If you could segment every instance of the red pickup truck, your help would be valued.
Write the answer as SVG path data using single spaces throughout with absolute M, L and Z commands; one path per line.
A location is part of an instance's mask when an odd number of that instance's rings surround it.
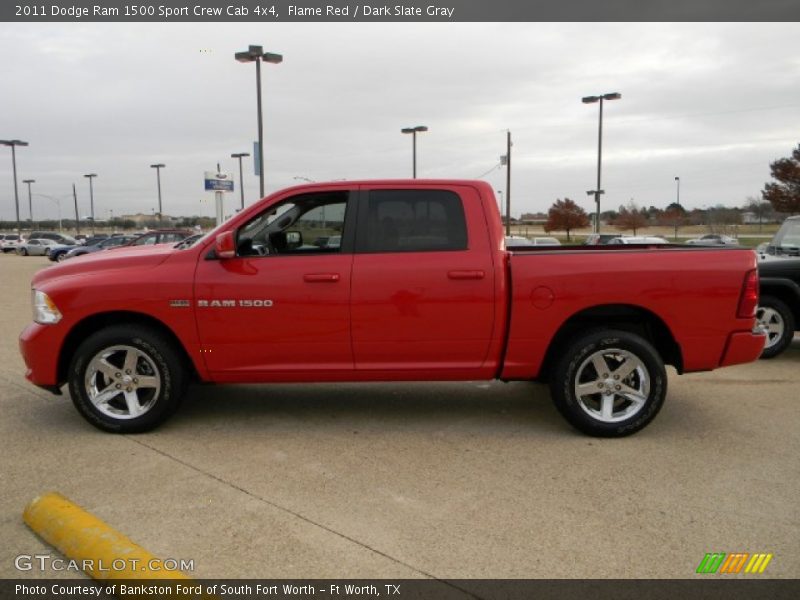
M 30 382 L 57 393 L 66 382 L 75 406 L 90 423 L 109 432 L 137 432 L 154 428 L 176 410 L 188 383 L 485 380 L 548 380 L 556 407 L 573 426 L 589 434 L 608 437 L 631 434 L 648 424 L 661 408 L 667 391 L 666 363 L 682 374 L 757 360 L 766 336 L 754 329 L 759 286 L 754 252 L 744 249 L 661 246 L 528 247 L 507 251 L 493 192 L 484 181 L 347 181 L 294 187 L 264 198 L 191 245 L 126 249 L 84 257 L 39 271 L 32 280 L 34 321 L 21 333 L 20 344 Z

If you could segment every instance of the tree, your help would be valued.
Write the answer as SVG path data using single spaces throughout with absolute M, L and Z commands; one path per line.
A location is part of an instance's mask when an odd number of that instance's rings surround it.
M 687 224 L 688 220 L 686 211 L 680 204 L 673 202 L 662 212 L 658 220 L 659 224 L 674 227 L 674 239 L 677 240 L 677 234 L 679 226 Z
M 616 228 L 622 231 L 628 230 L 632 230 L 635 237 L 637 229 L 645 228 L 648 224 L 647 214 L 642 212 L 632 199 L 627 206 L 620 206 L 617 217 L 613 223 Z
M 589 225 L 589 220 L 586 211 L 569 198 L 563 200 L 557 199 L 548 212 L 548 219 L 544 226 L 545 232 L 556 231 L 566 231 L 568 242 L 570 239 L 570 231 L 574 229 L 585 227 Z
M 771 203 L 754 197 L 748 197 L 745 210 L 752 213 L 758 219 L 759 229 L 761 233 L 763 220 L 771 216 L 774 211 Z
M 793 150 L 791 157 L 779 159 L 770 164 L 771 177 L 778 183 L 767 183 L 762 193 L 764 200 L 770 202 L 776 211 L 793 214 L 800 213 L 800 145 Z
M 716 233 L 730 235 L 735 235 L 737 227 L 741 222 L 741 215 L 738 209 L 726 207 L 723 205 L 719 204 L 708 209 L 706 213 L 707 226 L 712 233 Z

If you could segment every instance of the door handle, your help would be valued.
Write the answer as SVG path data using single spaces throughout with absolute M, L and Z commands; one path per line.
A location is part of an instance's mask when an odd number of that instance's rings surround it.
M 485 277 L 485 272 L 482 270 L 453 270 L 448 272 L 448 278 L 455 280 L 459 280 L 482 279 Z
M 303 276 L 304 281 L 312 283 L 315 282 L 338 282 L 341 276 L 337 273 L 310 273 Z

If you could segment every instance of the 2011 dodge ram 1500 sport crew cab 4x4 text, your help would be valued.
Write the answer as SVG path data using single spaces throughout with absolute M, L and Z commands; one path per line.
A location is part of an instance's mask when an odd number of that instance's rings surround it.
M 548 380 L 556 407 L 573 426 L 593 436 L 623 436 L 646 426 L 662 407 L 667 389 L 665 363 L 684 373 L 757 360 L 766 336 L 754 328 L 759 289 L 755 253 L 747 249 L 649 245 L 505 248 L 502 225 L 491 187 L 482 181 L 349 181 L 299 186 L 278 192 L 246 209 L 191 246 L 122 249 L 93 255 L 38 271 L 32 282 L 34 321 L 20 336 L 29 381 L 56 392 L 67 382 L 74 405 L 94 425 L 110 432 L 148 431 L 174 413 L 190 380 L 216 383 L 453 380 Z M 338 239 L 336 244 L 317 244 L 322 239 Z

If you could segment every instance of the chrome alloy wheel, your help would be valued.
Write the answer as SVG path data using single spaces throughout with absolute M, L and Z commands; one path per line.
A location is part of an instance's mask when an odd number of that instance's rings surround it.
M 784 334 L 785 326 L 784 320 L 780 313 L 774 309 L 769 307 L 759 307 L 756 314 L 757 321 L 761 328 L 767 332 L 767 339 L 765 345 L 765 349 L 775 346 L 781 339 Z
M 154 406 L 161 390 L 161 377 L 153 359 L 140 349 L 126 345 L 116 345 L 101 350 L 91 359 L 87 367 L 84 383 L 86 392 L 90 400 L 101 413 L 117 419 L 132 419 L 142 416 Z
M 650 375 L 642 360 L 632 353 L 623 349 L 607 348 L 591 354 L 578 368 L 574 386 L 575 396 L 581 409 L 594 419 L 606 423 L 613 423 L 629 419 L 643 408 L 650 394 Z

